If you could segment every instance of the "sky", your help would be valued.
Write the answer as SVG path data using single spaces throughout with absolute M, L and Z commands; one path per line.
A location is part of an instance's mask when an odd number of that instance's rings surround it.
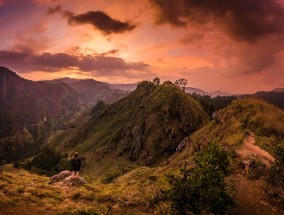
M 218 90 L 234 93 L 251 93 L 261 90 L 271 90 L 278 87 L 284 87 L 284 0 L 174 0 L 18 0 L 0 0 L 0 65 L 10 68 L 25 78 L 32 80 L 46 80 L 64 77 L 77 78 L 92 78 L 96 80 L 112 83 L 133 83 L 143 80 L 151 80 L 155 77 L 159 77 L 163 81 L 184 78 L 188 80 L 188 86 L 202 89 L 209 92 Z

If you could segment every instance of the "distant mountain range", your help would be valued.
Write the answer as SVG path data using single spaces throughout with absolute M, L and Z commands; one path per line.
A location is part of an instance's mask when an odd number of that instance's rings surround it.
M 0 137 L 6 136 L 22 129 L 24 124 L 30 124 L 43 122 L 45 120 L 58 117 L 64 117 L 73 116 L 75 112 L 81 111 L 85 104 L 83 96 L 79 94 L 76 90 L 63 83 L 53 84 L 46 81 L 40 81 L 36 82 L 24 79 L 9 69 L 4 67 L 0 67 Z
M 99 100 L 103 100 L 107 103 L 112 103 L 127 95 L 125 91 L 117 89 L 111 89 L 108 84 L 90 79 L 78 80 L 80 79 L 63 78 L 50 81 L 32 81 L 24 79 L 11 70 L 5 67 L 0 67 L 0 120 L 3 128 L 0 131 L 0 138 L 19 130 L 22 129 L 24 124 L 29 124 L 38 123 L 50 119 L 60 117 L 73 116 L 75 112 L 79 112 L 93 105 Z

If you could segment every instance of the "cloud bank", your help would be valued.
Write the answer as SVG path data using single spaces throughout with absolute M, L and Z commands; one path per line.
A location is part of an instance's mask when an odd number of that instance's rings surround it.
M 236 40 L 252 42 L 267 35 L 274 34 L 280 34 L 284 33 L 284 8 L 275 0 L 239 0 L 235 1 L 229 0 L 179 0 L 175 1 L 169 0 L 150 0 L 157 11 L 156 23 L 159 24 L 168 23 L 174 26 L 184 27 L 188 25 L 194 26 L 195 25 L 204 25 L 210 23 L 214 24 L 221 30 Z
M 73 12 L 69 11 L 63 11 L 60 5 L 55 7 L 48 10 L 48 14 L 50 14 L 59 13 L 63 15 L 63 17 L 67 18 L 69 24 L 71 25 L 75 25 L 90 24 L 95 28 L 107 35 L 109 34 L 116 33 L 124 33 L 128 31 L 131 31 L 137 26 L 128 22 L 123 22 L 112 18 L 104 12 L 102 11 L 91 11 L 84 13 L 76 15 Z
M 44 71 L 47 72 L 56 72 L 64 70 L 73 69 L 86 73 L 91 72 L 99 76 L 116 76 L 127 77 L 131 75 L 131 71 L 139 71 L 144 74 L 145 70 L 150 66 L 142 62 L 128 62 L 121 58 L 115 57 L 106 56 L 103 54 L 99 55 L 89 55 L 91 54 L 83 55 L 74 55 L 66 53 L 54 53 L 45 52 L 41 54 L 35 54 L 32 50 L 26 49 L 24 50 L 15 51 L 13 50 L 0 50 L 0 65 L 6 66 L 15 69 L 20 72 Z

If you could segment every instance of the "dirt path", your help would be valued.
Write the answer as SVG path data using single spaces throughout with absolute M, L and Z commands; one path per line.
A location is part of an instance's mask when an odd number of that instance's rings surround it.
M 255 135 L 251 132 L 243 139 L 243 143 L 241 147 L 237 152 L 241 157 L 246 157 L 253 156 L 259 158 L 262 162 L 268 166 L 275 162 L 275 158 L 270 154 L 266 151 L 255 145 Z
M 264 184 L 263 180 L 251 181 L 241 177 L 238 177 L 234 176 L 234 178 L 238 178 L 237 181 L 237 201 L 239 205 L 239 215 L 282 215 L 284 214 L 284 210 L 278 207 L 274 206 L 275 205 L 269 198 L 263 190 Z

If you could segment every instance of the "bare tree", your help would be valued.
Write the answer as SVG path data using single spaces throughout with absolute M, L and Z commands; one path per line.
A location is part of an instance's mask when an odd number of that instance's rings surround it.
M 180 79 L 176 80 L 174 84 L 179 87 L 184 91 L 185 91 L 185 87 L 186 87 L 188 83 L 186 79 Z
M 153 83 L 157 85 L 161 84 L 160 83 L 160 78 L 156 77 L 153 79 Z

